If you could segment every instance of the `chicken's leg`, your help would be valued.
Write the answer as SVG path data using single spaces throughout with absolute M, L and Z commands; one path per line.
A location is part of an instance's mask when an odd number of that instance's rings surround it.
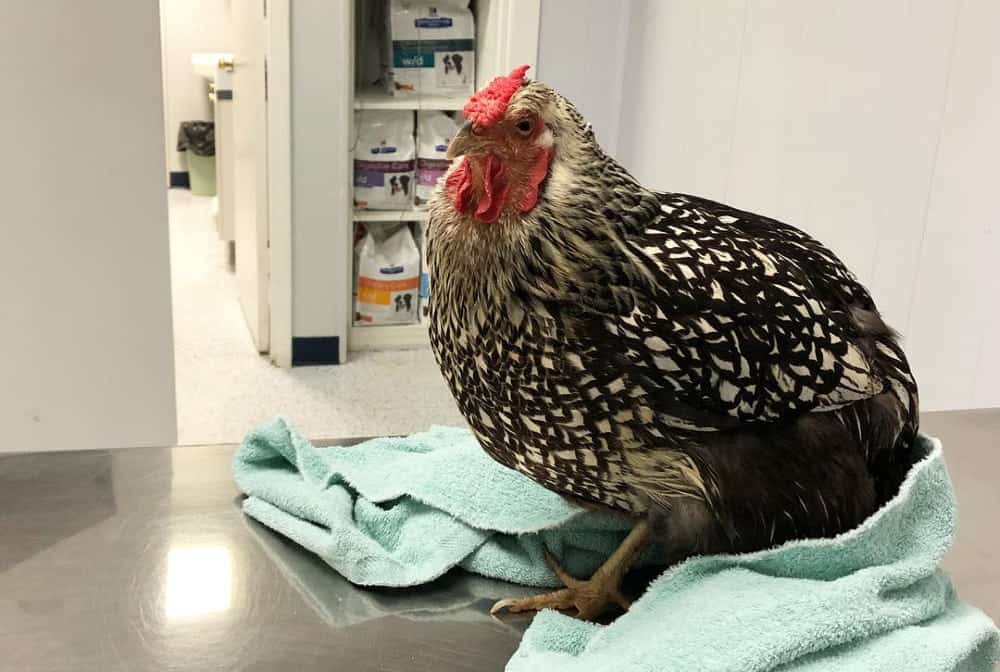
M 590 620 L 602 614 L 612 602 L 627 610 L 631 601 L 622 594 L 620 589 L 621 581 L 640 553 L 649 542 L 650 534 L 648 521 L 642 520 L 635 526 L 617 549 L 599 569 L 587 580 L 576 579 L 568 574 L 546 550 L 546 559 L 553 571 L 566 587 L 553 592 L 520 599 L 503 599 L 494 604 L 490 613 L 494 615 L 504 611 L 512 612 L 535 611 L 547 608 L 562 610 L 575 610 L 575 616 L 584 620 Z

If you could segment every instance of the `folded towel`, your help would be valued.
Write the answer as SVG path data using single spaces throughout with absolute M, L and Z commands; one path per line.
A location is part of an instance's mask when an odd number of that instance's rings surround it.
M 990 670 L 1000 655 L 1000 636 L 988 617 L 959 601 L 938 565 L 953 536 L 954 498 L 937 441 L 921 437 L 922 459 L 912 468 L 898 496 L 857 529 L 832 540 L 799 541 L 756 554 L 694 558 L 660 576 L 627 613 L 608 626 L 580 622 L 552 611 L 536 616 L 507 670 L 928 670 Z M 573 574 L 585 576 L 594 570 L 624 536 L 628 524 L 616 517 L 585 511 L 488 458 L 466 430 L 439 428 L 403 439 L 376 439 L 354 447 L 314 448 L 279 418 L 249 435 L 234 458 L 235 481 L 246 495 L 245 513 L 319 555 L 348 580 L 359 585 L 410 586 L 434 580 L 456 566 L 485 576 L 538 586 L 559 585 L 542 558 L 542 547 L 548 546 Z
M 234 474 L 238 487 L 249 496 L 243 503 L 245 513 L 322 557 L 345 578 L 357 585 L 399 587 L 428 583 L 457 566 L 482 575 L 532 586 L 559 586 L 559 581 L 544 563 L 543 550 L 546 546 L 564 562 L 567 570 L 583 576 L 593 572 L 627 535 L 629 523 L 618 516 L 599 514 L 580 515 L 583 509 L 487 457 L 468 430 L 438 427 L 406 438 L 378 438 L 353 447 L 315 448 L 280 418 L 258 428 L 245 439 L 234 460 Z

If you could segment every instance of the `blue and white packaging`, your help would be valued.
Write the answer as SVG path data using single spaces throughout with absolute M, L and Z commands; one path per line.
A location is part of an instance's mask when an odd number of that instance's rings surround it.
M 459 128 L 456 121 L 445 112 L 437 110 L 419 110 L 417 114 L 416 186 L 415 197 L 415 206 L 422 209 L 426 208 L 439 180 L 444 176 L 451 164 L 447 156 L 448 144 Z
M 356 208 L 371 209 L 408 209 L 412 207 L 415 188 L 415 150 L 413 112 L 405 110 L 362 110 L 355 113 L 355 125 L 356 141 L 354 149 L 354 203 Z
M 404 96 L 435 96 L 464 97 L 473 94 L 475 83 L 475 24 L 468 0 L 390 0 L 388 37 L 390 54 L 388 83 L 391 94 Z

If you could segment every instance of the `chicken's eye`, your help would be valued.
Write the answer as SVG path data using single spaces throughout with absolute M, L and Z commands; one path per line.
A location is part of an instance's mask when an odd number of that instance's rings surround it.
M 518 121 L 515 125 L 516 130 L 523 135 L 528 135 L 531 131 L 533 127 L 532 121 L 529 119 L 523 119 L 525 120 Z

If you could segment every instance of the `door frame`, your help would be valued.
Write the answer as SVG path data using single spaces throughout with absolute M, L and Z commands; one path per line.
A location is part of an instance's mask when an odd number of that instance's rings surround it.
M 493 0 L 500 3 L 502 22 L 498 29 L 499 40 L 497 58 L 500 74 L 506 73 L 507 69 L 512 69 L 522 64 L 530 64 L 532 71 L 537 73 L 538 45 L 540 36 L 541 0 Z M 477 82 L 477 86 L 483 86 L 486 82 Z
M 282 368 L 290 368 L 292 363 L 292 237 L 291 118 L 290 0 L 265 0 L 267 35 L 266 55 L 267 73 L 267 132 L 268 218 L 270 333 L 269 359 Z

